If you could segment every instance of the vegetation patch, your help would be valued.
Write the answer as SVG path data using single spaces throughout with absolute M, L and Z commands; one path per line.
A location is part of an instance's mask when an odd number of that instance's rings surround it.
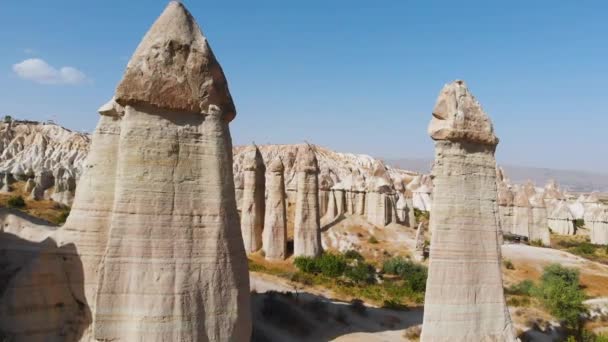
M 567 236 L 551 235 L 552 243 L 552 247 L 558 249 L 566 251 L 584 258 L 605 264 L 608 264 L 608 246 L 601 245 L 597 245 L 590 243 L 589 238 L 581 236 Z
M 414 208 L 414 214 L 417 222 L 423 222 L 428 223 L 430 219 L 430 212 L 428 211 L 424 211 L 417 208 Z
M 303 257 L 295 257 L 294 263 L 295 268 L 288 270 L 263 265 L 252 260 L 248 261 L 250 271 L 266 273 L 281 277 L 308 286 L 320 286 L 332 290 L 338 298 L 345 300 L 351 298 L 364 299 L 377 305 L 401 310 L 410 304 L 418 304 L 423 302 L 426 283 L 427 271 L 425 266 L 416 264 L 409 260 L 402 258 L 393 258 L 386 261 L 381 272 L 377 271 L 375 266 L 367 262 L 358 252 L 349 251 L 344 253 L 326 253 L 317 258 Z M 350 306 L 357 306 L 356 302 Z
M 22 209 L 26 207 L 26 203 L 23 197 L 21 196 L 11 196 L 7 201 L 7 206 L 10 208 Z

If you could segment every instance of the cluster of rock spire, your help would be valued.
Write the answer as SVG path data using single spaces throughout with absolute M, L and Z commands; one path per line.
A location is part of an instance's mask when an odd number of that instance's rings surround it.
M 591 196 L 578 200 L 576 207 L 569 206 L 555 184 L 549 184 L 541 194 L 532 184 L 512 188 L 496 165 L 494 154 L 498 143 L 491 121 L 462 80 L 444 86 L 434 108 L 428 133 L 435 142 L 435 161 L 431 177 L 399 174 L 379 161 L 367 162 L 367 177 L 356 167 L 340 177 L 320 165 L 319 151 L 307 143 L 287 158 L 263 154 L 256 145 L 244 151 L 237 175 L 233 173 L 233 158 L 229 124 L 237 114 L 222 70 L 194 18 L 181 3 L 172 1 L 148 31 L 130 61 L 113 98 L 99 109 L 100 116 L 69 218 L 63 227 L 56 230 L 40 225 L 26 228 L 18 217 L 0 217 L 7 229 L 34 242 L 0 239 L 17 265 L 9 269 L 11 279 L 9 300 L 13 310 L 0 310 L 0 327 L 17 340 L 58 340 L 68 335 L 71 341 L 249 341 L 252 333 L 247 254 L 262 250 L 269 261 L 287 258 L 288 204 L 294 204 L 294 255 L 315 257 L 322 253 L 321 225 L 351 214 L 364 216 L 374 226 L 383 227 L 395 223 L 416 227 L 415 207 L 433 211 L 430 220 L 431 248 L 421 341 L 516 341 L 504 296 L 501 270 L 500 231 L 525 236 L 549 245 L 549 229 L 562 234 L 574 234 L 573 220 L 581 216 L 590 223 L 592 243 L 608 243 L 608 217 L 606 208 Z M 75 186 L 69 170 L 61 169 L 55 174 L 44 171 L 28 178 L 27 188 L 34 198 L 42 198 L 54 182 L 58 198 L 69 203 Z M 424 259 L 424 226 L 421 222 L 416 232 L 415 259 Z M 66 302 L 71 316 L 31 314 L 34 310 L 57 313 Z M 23 293 L 38 286 L 37 298 L 31 300 Z M 4 174 L 3 188 L 10 187 L 10 178 Z M 286 177 L 286 168 L 295 172 Z

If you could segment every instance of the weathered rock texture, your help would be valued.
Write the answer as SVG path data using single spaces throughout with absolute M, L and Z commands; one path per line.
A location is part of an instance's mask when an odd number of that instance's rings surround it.
M 499 210 L 500 225 L 501 229 L 504 234 L 512 234 L 513 229 L 515 221 L 514 214 L 514 195 L 506 182 L 500 179 L 497 183 L 497 191 Z
M 462 81 L 457 81 L 444 87 L 435 106 L 429 132 L 435 143 L 433 211 L 430 221 L 432 235 L 429 267 L 421 341 L 516 341 L 504 297 L 502 281 L 497 198 L 495 150 L 498 140 L 488 117 Z
M 511 230 L 511 233 L 516 235 L 525 237 L 529 237 L 531 218 L 531 207 L 529 199 L 528 194 L 522 187 L 516 186 L 514 190 L 515 194 L 514 196 L 513 219 L 513 226 Z
M 548 223 L 549 227 L 554 233 L 564 235 L 575 235 L 574 218 L 571 212 L 568 205 L 565 201 L 559 201 L 554 207 L 552 211 L 548 214 Z
M 592 208 L 587 216 L 587 220 L 585 220 L 585 224 L 591 231 L 590 235 L 591 243 L 601 245 L 608 245 L 608 208 L 601 206 L 597 206 L 599 207 Z
M 284 166 L 281 160 L 278 158 L 270 163 L 267 187 L 268 193 L 264 223 L 263 236 L 263 247 L 265 254 L 265 258 L 271 260 L 284 260 L 287 256 L 287 223 L 286 200 L 284 181 Z
M 546 205 L 542 193 L 535 193 L 530 199 L 530 223 L 529 240 L 533 242 L 539 241 L 545 246 L 550 246 L 550 235 Z
M 433 190 L 433 181 L 429 175 L 418 175 L 407 185 L 407 189 L 412 192 L 413 204 L 414 208 L 424 211 L 431 211 L 432 203 L 431 194 Z
M 308 256 L 313 257 L 322 254 L 320 223 L 318 186 L 318 175 L 319 171 L 318 162 L 312 147 L 307 145 L 298 152 L 297 159 L 297 187 L 295 213 L 294 234 L 294 256 Z
M 383 227 L 391 223 L 392 213 L 395 209 L 391 200 L 391 197 L 395 195 L 392 182 L 387 172 L 386 166 L 382 162 L 378 161 L 374 164 L 372 175 L 368 181 L 367 185 L 366 204 L 365 203 L 367 220 L 371 223 L 379 227 Z
M 223 73 L 201 31 L 188 11 L 179 2 L 171 2 L 138 47 L 117 90 L 116 101 L 124 107 L 124 115 L 120 122 L 117 154 L 107 156 L 116 166 L 113 203 L 106 248 L 101 266 L 94 317 L 94 339 L 113 341 L 249 341 L 251 326 L 247 262 L 239 225 L 235 199 L 232 166 L 231 141 L 228 123 L 236 115 Z
M 360 215 L 365 216 L 367 211 L 366 205 L 369 182 L 373 180 L 374 165 L 380 161 L 369 156 L 335 152 L 319 146 L 314 146 L 320 170 L 318 178 L 319 186 L 319 205 L 323 223 L 328 224 L 335 221 L 343 213 L 347 215 Z M 296 157 L 298 150 L 307 145 L 301 144 L 294 145 L 262 145 L 258 147 L 265 160 L 281 159 L 285 167 L 284 175 L 288 206 L 295 205 L 297 183 L 296 168 Z M 415 178 L 416 174 L 409 171 L 394 168 L 384 165 L 389 179 L 388 183 L 392 193 L 404 193 L 405 189 L 397 190 L 393 184 L 409 183 Z M 237 198 L 243 194 L 238 185 L 243 183 L 244 162 L 247 148 L 238 146 L 234 150 L 234 170 Z M 426 177 L 425 186 L 421 189 L 424 195 L 430 202 L 428 183 L 431 179 Z
M 421 222 L 418 226 L 416 233 L 415 240 L 416 245 L 415 243 L 414 259 L 418 261 L 423 261 L 424 259 L 425 238 L 424 231 L 424 224 Z
M 35 184 L 36 192 L 32 197 L 38 199 L 49 197 L 44 192 L 55 184 L 53 199 L 67 205 L 71 205 L 74 194 L 75 185 L 81 174 L 86 157 L 89 149 L 90 139 L 88 135 L 68 130 L 53 123 L 42 123 L 30 121 L 16 121 L 0 123 L 0 172 L 16 180 L 25 181 L 37 179 L 45 181 L 45 184 Z
M 241 227 L 245 249 L 248 254 L 258 251 L 262 246 L 262 233 L 264 226 L 265 204 L 265 167 L 263 157 L 255 145 L 249 151 L 246 160 L 243 175 L 243 185 L 244 183 L 241 211 Z

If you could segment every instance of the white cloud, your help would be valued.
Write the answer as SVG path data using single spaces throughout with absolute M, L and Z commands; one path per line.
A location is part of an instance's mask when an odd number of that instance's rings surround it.
M 20 78 L 42 84 L 62 84 L 75 85 L 84 83 L 87 79 L 86 75 L 79 70 L 73 67 L 67 66 L 57 69 L 50 65 L 44 60 L 36 58 L 32 58 L 13 65 L 13 70 Z

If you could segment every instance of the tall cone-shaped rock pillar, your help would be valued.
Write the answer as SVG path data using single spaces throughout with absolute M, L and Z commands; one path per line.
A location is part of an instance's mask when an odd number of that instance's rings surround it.
M 265 167 L 263 158 L 257 146 L 251 146 L 247 152 L 244 162 L 243 180 L 244 184 L 241 208 L 241 227 L 245 249 L 248 254 L 253 253 L 262 248 L 262 233 L 264 225 L 265 205 Z
M 232 144 L 228 125 L 236 114 L 224 74 L 207 41 L 191 15 L 180 2 L 171 2 L 143 39 L 130 61 L 115 94 L 116 102 L 124 108 L 115 153 L 107 153 L 108 167 L 115 165 L 113 197 L 108 194 L 105 198 L 112 203 L 112 211 L 108 221 L 104 216 L 99 222 L 109 221 L 106 252 L 100 267 L 94 317 L 94 339 L 107 341 L 249 341 L 251 333 L 250 301 L 247 261 L 239 224 L 232 171 Z M 81 197 L 76 196 L 75 207 L 84 208 Z
M 294 256 L 308 256 L 312 257 L 319 256 L 322 252 L 320 222 L 318 179 L 319 169 L 318 162 L 314 151 L 310 145 L 308 145 L 298 151 L 297 160 L 297 188 L 295 214 L 294 229 Z
M 430 218 L 431 244 L 429 267 L 421 341 L 463 341 L 515 341 L 514 333 L 504 297 L 502 279 L 497 196 L 495 150 L 498 140 L 494 133 L 491 121 L 462 81 L 457 81 L 443 87 L 433 112 L 433 117 L 429 127 L 430 136 L 435 140 L 435 148 L 433 213 Z

